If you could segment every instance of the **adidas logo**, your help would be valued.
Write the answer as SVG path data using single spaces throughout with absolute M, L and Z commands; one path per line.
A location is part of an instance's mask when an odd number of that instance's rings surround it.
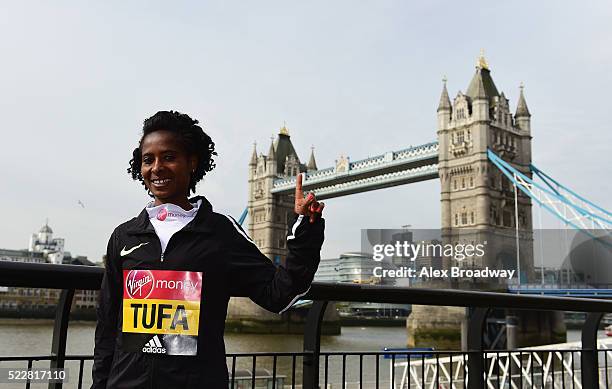
M 165 354 L 166 350 L 162 345 L 157 335 L 155 335 L 150 341 L 146 343 L 144 347 L 142 348 L 142 352 L 147 353 L 154 353 Z

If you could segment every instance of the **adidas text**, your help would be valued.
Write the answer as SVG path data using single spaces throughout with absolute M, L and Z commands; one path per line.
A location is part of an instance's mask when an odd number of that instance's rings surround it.
M 156 347 L 146 346 L 142 348 L 142 351 L 146 353 L 155 353 L 164 354 L 166 353 L 166 349 L 162 347 Z

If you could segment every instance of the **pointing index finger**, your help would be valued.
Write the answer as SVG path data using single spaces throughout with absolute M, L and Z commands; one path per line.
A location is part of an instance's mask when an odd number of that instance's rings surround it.
M 297 176 L 296 183 L 295 195 L 296 199 L 303 199 L 304 197 L 302 186 L 303 173 L 299 173 Z

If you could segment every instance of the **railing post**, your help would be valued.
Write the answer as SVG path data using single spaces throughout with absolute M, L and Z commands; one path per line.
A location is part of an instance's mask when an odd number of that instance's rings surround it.
M 329 301 L 313 301 L 313 304 L 309 311 L 306 321 L 304 332 L 304 344 L 303 349 L 306 354 L 303 358 L 303 389 L 319 389 L 319 362 L 320 346 L 321 326 L 324 313 Z
M 597 340 L 597 333 L 600 322 L 605 313 L 593 312 L 588 314 L 585 322 L 582 328 L 581 339 L 582 344 L 581 359 L 582 388 L 599 388 Z
M 486 319 L 489 312 L 489 308 L 477 307 L 472 311 L 469 318 L 467 338 L 468 353 L 468 389 L 480 389 L 485 388 L 484 373 L 483 335 Z
M 73 289 L 64 289 L 61 292 L 55 317 L 51 353 L 54 358 L 50 361 L 50 368 L 64 368 L 66 350 L 67 334 L 70 311 L 75 290 Z M 48 388 L 51 389 L 62 389 L 62 382 L 50 382 Z

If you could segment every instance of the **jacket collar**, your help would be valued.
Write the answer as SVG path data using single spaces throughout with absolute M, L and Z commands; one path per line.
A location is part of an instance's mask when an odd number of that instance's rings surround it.
M 197 196 L 188 200 L 193 203 L 202 200 L 200 207 L 193 220 L 186 225 L 183 229 L 184 231 L 207 232 L 212 230 L 212 226 L 210 224 L 210 216 L 212 212 L 212 206 L 208 200 L 203 196 Z M 148 213 L 145 207 L 136 218 L 133 224 L 127 229 L 127 233 L 132 234 L 155 233 L 154 228 L 150 222 Z

